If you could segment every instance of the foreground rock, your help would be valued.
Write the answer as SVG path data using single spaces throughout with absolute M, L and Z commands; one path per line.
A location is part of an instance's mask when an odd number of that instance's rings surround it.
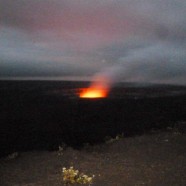
M 68 167 L 72 166 L 84 173 L 90 175 L 95 175 L 93 182 L 93 186 L 112 186 L 149 185 L 153 186 L 162 185 L 166 186 L 176 185 L 183 186 L 186 182 L 186 151 L 185 147 L 186 143 L 186 135 L 174 130 L 167 132 L 163 132 L 161 131 L 148 134 L 141 136 L 111 140 L 110 143 L 106 143 L 96 146 L 87 146 L 80 150 L 75 150 L 69 147 L 65 149 L 60 148 L 60 151 L 55 151 L 51 152 L 43 151 L 27 152 L 18 154 L 15 158 L 2 158 L 0 161 L 0 185 L 7 186 L 63 186 L 62 179 L 60 172 L 63 167 Z

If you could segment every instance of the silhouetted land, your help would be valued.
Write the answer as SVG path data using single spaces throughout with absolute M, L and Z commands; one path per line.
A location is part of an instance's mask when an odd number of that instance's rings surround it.
M 78 148 L 85 143 L 95 144 L 104 141 L 106 136 L 115 136 L 122 133 L 127 136 L 139 135 L 153 129 L 164 129 L 168 127 L 174 127 L 175 124 L 186 121 L 186 87 L 179 86 L 157 85 L 144 85 L 121 83 L 116 86 L 112 89 L 108 98 L 100 99 L 79 99 L 78 94 L 79 88 L 87 87 L 89 83 L 85 82 L 45 81 L 0 81 L 0 141 L 1 151 L 0 156 L 16 151 L 26 151 L 36 149 L 43 149 L 52 150 L 57 148 L 62 143 Z

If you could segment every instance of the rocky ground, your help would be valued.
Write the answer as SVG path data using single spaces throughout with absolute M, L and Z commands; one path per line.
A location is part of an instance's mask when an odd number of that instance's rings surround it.
M 63 176 L 61 172 L 63 167 L 69 168 L 71 166 L 90 176 L 94 175 L 92 186 L 138 186 L 142 185 L 155 186 L 186 186 L 186 135 L 174 129 L 170 129 L 166 131 L 152 131 L 144 135 L 126 138 L 119 136 L 115 139 L 111 139 L 102 144 L 94 146 L 84 145 L 86 146 L 79 151 L 69 147 L 61 148 L 57 151 L 43 151 L 21 152 L 17 152 L 6 157 L 0 159 L 0 185 L 5 186 L 63 186 L 64 184 L 62 180 Z

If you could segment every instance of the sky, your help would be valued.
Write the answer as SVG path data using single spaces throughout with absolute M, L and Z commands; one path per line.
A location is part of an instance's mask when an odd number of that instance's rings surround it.
M 47 78 L 52 79 L 88 80 L 92 77 L 107 77 L 109 81 L 116 82 L 122 81 L 131 82 L 169 83 L 186 85 L 186 0 L 79 0 L 0 0 L 0 79 L 14 79 L 18 78 L 29 79 L 42 79 Z

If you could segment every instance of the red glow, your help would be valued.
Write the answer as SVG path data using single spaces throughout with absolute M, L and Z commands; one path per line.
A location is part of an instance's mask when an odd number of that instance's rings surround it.
M 103 98 L 107 97 L 108 91 L 105 89 L 93 87 L 91 87 L 87 88 L 82 89 L 81 93 L 80 91 L 80 97 L 83 98 Z

